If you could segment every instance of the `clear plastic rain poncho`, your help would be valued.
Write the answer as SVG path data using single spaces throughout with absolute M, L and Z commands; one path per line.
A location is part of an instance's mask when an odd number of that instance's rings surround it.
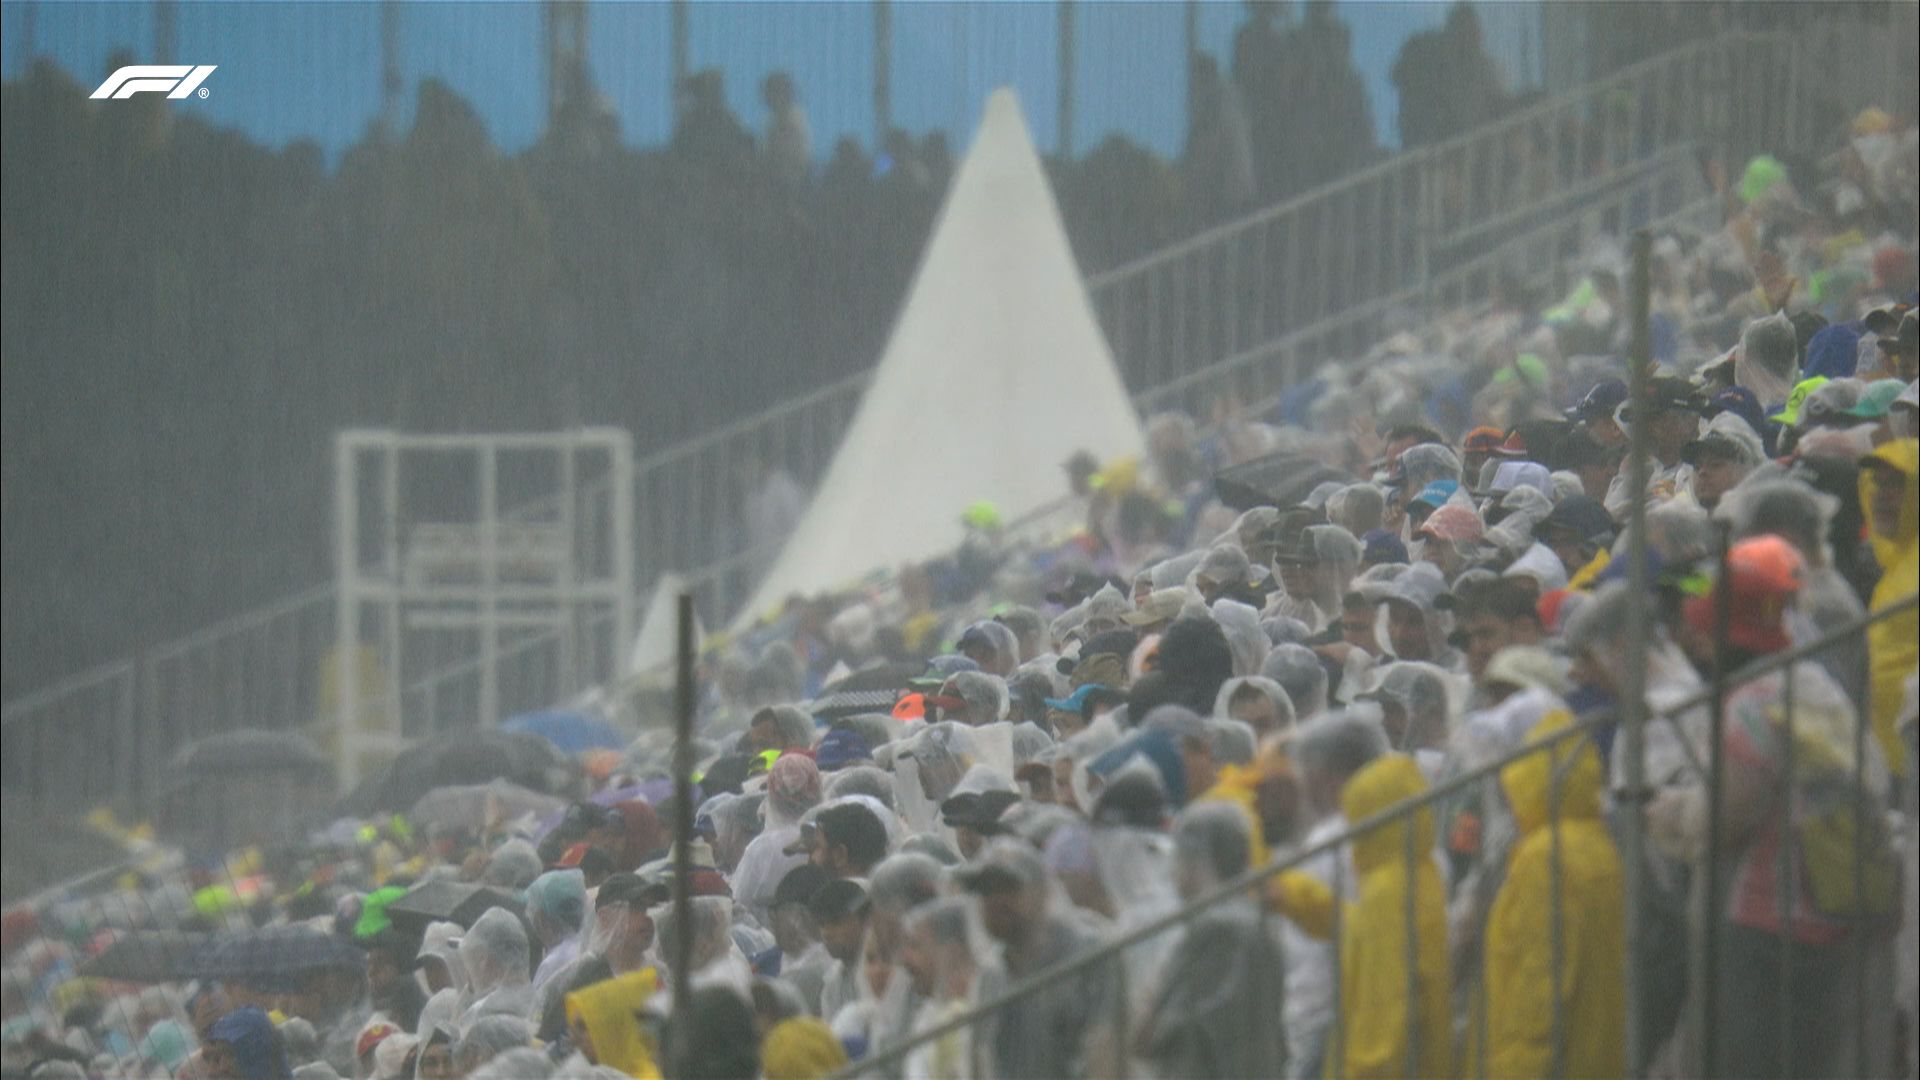
M 1013 671 L 1020 663 L 1020 649 L 1018 639 L 1012 630 L 996 620 L 985 620 L 968 626 L 962 636 L 975 635 L 984 637 L 991 645 L 991 656 L 980 662 L 983 671 L 1003 677 Z
M 856 795 L 869 797 L 892 814 L 896 805 L 893 775 L 872 765 L 859 765 L 836 771 L 826 783 L 823 802 L 832 802 Z
M 1157 590 L 1185 585 L 1191 575 L 1199 566 L 1207 552 L 1196 550 L 1167 559 L 1153 565 L 1149 571 L 1152 587 Z
M 1385 506 L 1385 493 L 1375 485 L 1363 482 L 1346 486 L 1329 498 L 1325 510 L 1330 523 L 1345 529 L 1350 534 L 1357 537 L 1382 526 Z
M 468 1024 L 454 1046 L 453 1052 L 456 1071 L 463 1075 L 470 1075 L 477 1069 L 501 1055 L 513 1050 L 530 1046 L 534 1034 L 526 1018 L 514 1015 L 489 1015 L 476 1019 Z
M 481 883 L 517 893 L 524 890 L 545 868 L 534 844 L 522 839 L 513 839 L 502 844 L 492 855 L 482 875 Z
M 822 801 L 822 779 L 814 760 L 802 754 L 791 753 L 778 757 L 769 773 L 762 806 L 765 828 L 745 848 L 731 880 L 733 895 L 764 925 L 779 882 L 789 870 L 807 861 L 806 855 L 785 853 L 800 837 L 800 823 L 807 812 Z
M 495 1015 L 528 1016 L 533 1002 L 531 983 L 531 948 L 525 931 L 519 919 L 504 908 L 491 908 L 481 915 L 459 940 L 458 955 L 470 981 L 461 1023 L 463 1029 L 470 1029 L 480 1018 Z
M 544 953 L 534 976 L 536 993 L 578 954 L 580 932 L 587 913 L 588 902 L 583 872 L 577 869 L 564 869 L 544 873 L 528 887 L 526 898 L 526 916 L 533 933 L 543 946 Z
M 976 755 L 971 729 L 948 720 L 929 726 L 907 739 L 890 744 L 889 762 L 894 772 L 896 809 L 909 830 L 917 833 L 940 832 L 938 806 L 952 794 Z
M 977 927 L 972 904 L 965 897 L 947 896 L 921 905 L 904 916 L 897 959 L 911 986 L 911 999 L 917 1003 L 908 1035 L 928 1031 L 964 1013 L 973 1002 L 980 973 L 992 963 L 990 946 L 983 931 Z M 922 1045 L 908 1056 L 905 1075 L 912 1077 L 959 1077 L 973 1074 L 976 1059 L 973 1041 L 981 1027 L 973 1024 Z
M 1460 481 L 1461 465 L 1459 458 L 1450 448 L 1435 443 L 1425 443 L 1408 448 L 1399 456 L 1398 465 L 1401 475 L 1400 485 L 1403 492 L 1417 493 L 1431 483 L 1438 480 Z
M 1316 590 L 1311 599 L 1319 610 L 1331 619 L 1337 617 L 1343 597 L 1360 569 L 1364 547 L 1354 534 L 1340 525 L 1311 525 L 1305 531 L 1319 564 L 1315 572 Z
M 1703 701 L 1683 711 L 1677 723 L 1670 719 L 1672 710 L 1683 702 L 1703 698 L 1704 683 L 1684 654 L 1656 624 L 1645 629 L 1647 699 L 1650 718 L 1644 729 L 1646 781 L 1653 787 L 1698 782 L 1705 774 L 1694 748 L 1709 746 L 1710 714 Z M 1609 672 L 1625 672 L 1633 628 L 1630 584 L 1618 581 L 1604 586 L 1569 616 L 1562 637 L 1569 656 L 1587 655 L 1594 665 Z M 1613 788 L 1620 791 L 1626 785 L 1624 755 L 1614 755 L 1611 762 Z
M 733 903 L 725 897 L 700 896 L 691 898 L 692 978 L 696 989 L 711 985 L 727 986 L 745 995 L 750 993 L 753 977 L 751 967 L 731 935 Z M 649 913 L 657 929 L 656 953 L 665 969 L 677 959 L 681 931 L 672 903 L 656 906 Z
M 456 1072 L 470 1080 L 546 1080 L 552 1073 L 552 1065 L 546 1054 L 523 1043 L 493 1055 L 471 1071 L 461 1069 L 458 1047 L 455 1052 Z M 476 1046 L 474 1053 L 480 1052 Z
M 966 704 L 966 721 L 975 727 L 998 722 L 1006 719 L 1010 703 L 1009 693 L 1005 681 L 998 676 L 980 672 L 960 672 L 951 677 L 950 682 L 955 692 Z
M 1262 665 L 1261 675 L 1279 685 L 1290 701 L 1296 722 L 1304 722 L 1326 711 L 1329 677 L 1316 652 L 1302 645 L 1288 644 L 1275 647 Z
M 1256 675 L 1272 646 L 1261 624 L 1259 612 L 1249 605 L 1229 599 L 1220 599 L 1211 606 L 1210 614 L 1224 632 L 1232 658 L 1234 676 Z
M 1450 618 L 1437 605 L 1438 598 L 1447 592 L 1446 581 L 1438 568 L 1430 563 L 1421 562 L 1409 566 L 1395 578 L 1384 599 L 1409 605 L 1417 609 L 1424 626 L 1429 661 L 1441 667 L 1452 669 L 1460 666 L 1460 655 L 1447 644 L 1450 628 Z M 1382 610 L 1376 637 L 1388 654 L 1397 657 L 1387 625 L 1388 613 Z
M 1734 381 L 1754 394 L 1763 407 L 1770 409 L 1783 405 L 1791 394 L 1799 361 L 1798 339 L 1791 320 L 1783 313 L 1775 313 L 1750 323 L 1743 332 L 1741 344 L 1734 361 Z
M 1274 679 L 1259 675 L 1231 679 L 1222 685 L 1211 714 L 1214 718 L 1233 718 L 1247 721 L 1259 735 L 1291 729 L 1297 720 L 1290 694 Z M 1321 678 L 1324 686 L 1325 677 L 1323 670 Z M 1249 701 L 1256 697 L 1265 701 Z M 1236 708 L 1236 699 L 1243 703 Z
M 1246 1077 L 1275 1075 L 1286 1054 L 1282 1026 L 1273 1022 L 1272 1010 L 1284 993 L 1284 965 L 1274 938 L 1265 932 L 1251 893 L 1213 907 L 1185 927 L 1155 980 L 1138 1042 L 1156 1074 L 1171 1077 Z M 1180 895 L 1189 901 L 1242 874 L 1249 862 L 1249 826 L 1243 809 L 1228 802 L 1201 802 L 1188 807 L 1174 820 L 1172 840 Z
M 1036 725 L 1029 722 L 1014 726 L 1011 735 L 1011 744 L 1015 769 L 1039 760 L 1056 744 L 1053 737 Z
M 1457 702 L 1464 697 L 1464 688 L 1459 680 L 1433 664 L 1422 662 L 1398 661 L 1377 669 L 1375 682 L 1362 697 L 1380 701 L 1384 714 L 1384 725 L 1393 749 L 1419 757 L 1424 768 L 1438 764 L 1439 752 L 1447 743 Z
M 1236 719 L 1215 717 L 1206 719 L 1207 744 L 1212 761 L 1217 766 L 1250 764 L 1254 759 L 1257 741 L 1256 733 L 1250 724 Z
M 736 870 L 747 846 L 761 833 L 764 794 L 717 795 L 706 810 L 715 831 L 712 846 L 718 868 L 730 873 Z
M 1788 631 L 1796 641 L 1810 641 L 1851 624 L 1866 612 L 1852 586 L 1834 568 L 1829 535 L 1838 500 L 1801 482 L 1755 476 L 1728 492 L 1714 513 L 1731 525 L 1734 540 L 1770 533 L 1784 537 L 1800 551 L 1805 562 L 1803 586 L 1787 616 Z M 1863 635 L 1851 635 L 1834 642 L 1815 657 L 1859 709 L 1867 707 L 1868 651 Z

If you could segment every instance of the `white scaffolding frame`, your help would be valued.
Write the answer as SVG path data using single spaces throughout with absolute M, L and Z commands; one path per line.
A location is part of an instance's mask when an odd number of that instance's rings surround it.
M 502 634 L 518 631 L 545 634 L 556 681 L 594 685 L 605 680 L 635 633 L 633 459 L 630 435 L 617 428 L 597 427 L 550 433 L 431 435 L 362 429 L 341 431 L 335 442 L 336 708 L 342 783 L 349 790 L 359 781 L 365 753 L 396 752 L 403 744 L 413 680 L 426 673 L 411 669 L 409 641 L 446 631 L 477 635 L 480 648 L 470 675 L 478 682 L 474 724 L 485 729 L 504 720 L 501 690 Z M 472 470 L 474 510 L 462 521 L 429 520 L 408 514 L 402 470 L 427 457 Z M 511 514 L 502 514 L 501 456 L 541 462 L 557 476 L 557 488 Z M 581 627 L 611 626 L 611 647 L 575 652 Z M 360 658 L 370 645 L 385 686 L 363 688 Z M 363 722 L 369 709 L 391 709 L 388 730 L 372 733 Z

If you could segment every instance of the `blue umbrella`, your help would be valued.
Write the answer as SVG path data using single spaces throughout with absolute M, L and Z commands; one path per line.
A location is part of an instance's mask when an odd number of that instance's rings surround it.
M 532 734 L 544 738 L 563 753 L 576 754 L 598 749 L 624 749 L 629 741 L 605 721 L 583 713 L 563 710 L 548 710 L 515 716 L 502 725 L 503 731 Z

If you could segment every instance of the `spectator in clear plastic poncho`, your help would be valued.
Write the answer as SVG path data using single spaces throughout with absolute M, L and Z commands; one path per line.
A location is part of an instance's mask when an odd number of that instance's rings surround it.
M 816 762 L 802 754 L 786 754 L 777 759 L 769 771 L 762 808 L 765 828 L 745 847 L 731 882 L 733 894 L 764 926 L 775 890 L 786 871 L 806 861 L 805 853 L 787 853 L 800 838 L 800 822 L 805 813 L 821 801 L 821 778 Z
M 1792 323 L 1784 313 L 1776 313 L 1750 323 L 1743 331 L 1740 347 L 1734 359 L 1734 382 L 1752 392 L 1769 414 L 1785 404 L 1792 390 L 1799 364 L 1799 343 Z
M 1827 537 L 1837 501 L 1799 481 L 1756 475 L 1727 494 L 1715 514 L 1730 523 L 1735 540 L 1775 534 L 1794 546 L 1805 563 L 1804 583 L 1790 618 L 1796 623 L 1793 636 L 1799 641 L 1836 632 L 1864 616 L 1865 608 L 1847 581 L 1835 570 Z M 1868 660 L 1864 636 L 1850 635 L 1821 650 L 1816 658 L 1864 714 L 1868 706 Z
M 1256 675 L 1228 680 L 1217 695 L 1211 715 L 1217 718 L 1229 718 L 1246 723 L 1258 738 L 1292 729 L 1296 721 L 1295 710 L 1290 695 L 1277 681 L 1264 676 Z
M 1712 511 L 1727 492 L 1733 489 L 1767 459 L 1759 434 L 1733 412 L 1722 412 L 1709 421 L 1698 438 L 1687 444 L 1681 459 L 1693 469 L 1691 487 L 1694 499 L 1705 509 Z
M 543 870 L 542 862 L 536 848 L 526 840 L 512 839 L 503 844 L 492 854 L 482 875 L 481 883 L 517 893 L 526 889 Z
M 1223 599 L 1215 602 L 1211 608 L 1211 617 L 1222 629 L 1231 653 L 1233 676 L 1243 677 L 1257 674 L 1271 647 L 1270 641 L 1261 625 L 1259 612 L 1253 606 L 1233 600 Z
M 996 723 L 1006 718 L 1010 702 L 1007 684 L 1000 677 L 982 672 L 962 671 L 951 676 L 933 700 L 939 711 L 938 719 L 944 719 L 975 727 Z
M 1435 665 L 1414 661 L 1396 661 L 1376 670 L 1374 683 L 1356 699 L 1377 701 L 1382 713 L 1382 725 L 1390 745 L 1396 750 L 1414 757 L 1430 777 L 1436 775 L 1441 754 L 1448 741 L 1452 715 L 1453 677 Z
M 1882 1004 L 1890 992 L 1887 950 L 1871 927 L 1894 912 L 1899 884 L 1882 815 L 1860 809 L 1883 805 L 1889 783 L 1877 742 L 1855 743 L 1859 718 L 1844 694 L 1817 664 L 1799 660 L 1789 673 L 1775 669 L 1729 690 L 1720 747 L 1727 763 L 1720 806 L 1727 905 L 1720 913 L 1720 1013 L 1711 1022 L 1719 1068 L 1728 1076 L 1756 1075 L 1789 1065 L 1795 1075 L 1873 1075 L 1887 1067 L 1876 1048 L 1865 1061 L 1855 1059 L 1854 1017 L 1867 1018 L 1866 1044 L 1878 1047 Z M 1715 650 L 1715 595 L 1689 597 L 1676 630 L 1694 664 L 1710 670 L 1717 652 L 1736 669 L 1792 647 L 1785 616 L 1805 574 L 1799 554 L 1780 537 L 1764 536 L 1739 542 L 1728 552 L 1728 577 L 1712 588 L 1729 592 L 1728 642 Z M 1694 860 L 1709 856 L 1706 794 L 1696 785 L 1660 793 L 1646 811 L 1650 836 L 1668 855 Z M 1752 1001 L 1751 987 L 1788 988 L 1787 993 Z M 1855 951 L 1858 934 L 1871 934 L 1864 960 Z M 1791 965 L 1792 980 L 1783 983 L 1784 966 Z
M 1337 525 L 1313 525 L 1299 532 L 1292 542 L 1280 546 L 1273 559 L 1288 600 L 1292 600 L 1292 613 L 1306 623 L 1310 631 L 1316 634 L 1326 629 L 1339 615 L 1342 599 L 1358 571 L 1363 548 L 1351 533 Z
M 983 673 L 1004 678 L 1008 677 L 1020 663 L 1020 646 L 1013 631 L 997 621 L 988 620 L 973 624 L 964 631 L 956 645 L 956 651 L 974 661 Z
M 1301 724 L 1291 746 L 1299 777 L 1303 817 L 1308 824 L 1300 843 L 1306 848 L 1321 844 L 1344 832 L 1348 823 L 1342 812 L 1341 793 L 1352 777 L 1389 750 L 1378 724 L 1354 715 L 1329 715 Z M 1299 1080 L 1322 1076 L 1327 1036 L 1334 1016 L 1333 944 L 1290 918 L 1281 929 L 1286 972 L 1283 1020 L 1289 1054 L 1287 1076 Z M 1299 869 L 1347 899 L 1355 896 L 1355 877 L 1349 856 L 1341 849 L 1323 851 L 1304 860 Z
M 1024 841 L 1003 837 L 991 841 L 978 860 L 955 874 L 958 885 L 977 896 L 986 933 L 1000 945 L 1005 979 L 1014 982 L 1061 964 L 1098 946 L 1098 939 L 1065 913 L 1040 854 Z M 1004 1014 L 994 1029 L 992 1051 L 993 1073 L 1004 1080 L 1037 1080 L 1111 1074 L 1115 1061 L 1088 1057 L 1092 1051 L 1116 1052 L 1110 1027 L 1116 989 L 1109 964 L 1095 964 L 1033 996 L 1024 1007 Z M 1005 989 L 1004 981 L 982 990 L 983 997 Z
M 460 938 L 457 954 L 469 980 L 461 1022 L 463 1028 L 470 1028 L 479 1018 L 496 1015 L 527 1017 L 532 1007 L 531 967 L 532 953 L 526 933 L 519 919 L 505 909 L 491 907 Z
M 1450 449 L 1436 443 L 1423 443 L 1408 448 L 1399 456 L 1393 496 L 1391 501 L 1392 513 L 1384 524 L 1389 529 L 1400 532 L 1403 540 L 1411 539 L 1410 531 L 1404 528 L 1408 506 L 1432 482 L 1439 481 L 1459 482 L 1461 465 L 1458 456 Z
M 579 954 L 581 929 L 586 916 L 587 898 L 583 873 L 577 869 L 550 871 L 540 876 L 527 888 L 526 913 L 529 925 L 544 951 L 533 979 L 533 987 L 536 994 Z
M 1282 1028 L 1272 1022 L 1270 1010 L 1284 992 L 1284 967 L 1276 942 L 1265 933 L 1257 911 L 1257 892 L 1214 905 L 1186 926 L 1159 976 L 1135 1044 L 1140 1055 L 1165 1077 L 1232 1078 L 1274 1075 L 1285 1054 Z M 1244 810 L 1228 802 L 1202 802 L 1188 807 L 1173 821 L 1173 840 L 1178 890 L 1182 902 L 1191 902 L 1246 871 L 1249 861 L 1249 826 Z
M 518 1015 L 488 1015 L 467 1024 L 453 1048 L 454 1067 L 461 1076 L 471 1076 L 498 1057 L 530 1046 L 533 1034 L 528 1021 Z M 503 913 L 502 909 L 491 909 Z
M 812 717 L 803 710 L 791 705 L 776 705 L 761 709 L 754 717 L 748 731 L 747 747 L 750 752 L 805 750 L 813 744 L 816 726 Z
M 1305 723 L 1322 714 L 1327 708 L 1329 679 L 1327 671 L 1314 651 L 1302 645 L 1289 643 L 1277 646 L 1270 652 L 1262 668 L 1262 676 L 1278 685 L 1291 703 L 1291 710 L 1297 723 Z
M 1439 598 L 1446 593 L 1446 583 L 1438 568 L 1430 564 L 1420 563 L 1409 567 L 1397 576 L 1384 591 L 1384 605 L 1387 610 L 1387 645 L 1394 659 L 1428 662 L 1448 671 L 1465 671 L 1465 658 L 1448 644 L 1447 616 L 1438 608 Z
M 964 897 L 945 896 L 910 910 L 903 921 L 899 954 L 900 967 L 910 982 L 913 998 L 919 1002 L 909 1035 L 929 1030 L 964 1013 L 973 1004 L 973 991 L 981 969 L 990 962 L 983 934 L 976 929 L 972 907 Z M 982 1027 L 968 1026 L 923 1045 L 908 1055 L 905 1076 L 930 1080 L 967 1077 L 974 1074 L 974 1041 Z

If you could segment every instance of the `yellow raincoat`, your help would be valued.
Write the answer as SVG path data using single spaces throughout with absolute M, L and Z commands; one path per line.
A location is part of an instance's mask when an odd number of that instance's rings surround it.
M 1513 762 L 1501 770 L 1501 781 L 1520 835 L 1510 854 L 1505 878 L 1494 902 L 1485 934 L 1487 1076 L 1500 1078 L 1548 1076 L 1555 1072 L 1554 925 L 1553 911 L 1556 829 L 1560 880 L 1560 1029 L 1564 1038 L 1561 1076 L 1580 1077 L 1624 1076 L 1625 970 L 1624 888 L 1620 860 L 1602 817 L 1603 768 L 1590 740 L 1583 736 Z M 1565 711 L 1550 713 L 1529 734 L 1530 741 L 1566 727 L 1572 720 Z M 1549 795 L 1553 772 L 1561 772 L 1559 824 L 1550 828 Z
M 1445 894 L 1433 856 L 1435 838 L 1432 811 L 1425 806 L 1411 816 L 1367 832 L 1354 840 L 1353 859 L 1358 879 L 1358 901 L 1346 908 L 1341 927 L 1339 968 L 1341 998 L 1325 1059 L 1327 1077 L 1440 1077 L 1451 1073 L 1452 1052 Z M 1427 790 L 1426 782 L 1412 758 L 1394 755 L 1373 762 L 1354 776 L 1343 792 L 1342 807 L 1348 821 L 1353 823 Z M 1326 904 L 1332 893 L 1308 875 L 1288 873 L 1277 879 L 1274 901 L 1309 933 L 1327 934 Z M 1410 894 L 1417 969 L 1410 984 L 1407 967 Z
M 656 969 L 646 968 L 568 994 L 564 1000 L 569 1027 L 584 1035 L 591 1048 L 591 1058 L 596 1064 L 612 1068 L 638 1080 L 659 1080 L 661 1074 L 656 1064 L 652 1041 L 642 1027 L 637 1015 L 659 987 Z
M 1870 610 L 1876 612 L 1910 596 L 1920 589 L 1920 485 L 1920 440 L 1909 438 L 1886 442 L 1863 460 L 1863 466 L 1876 461 L 1891 465 L 1904 476 L 1905 494 L 1897 537 L 1884 535 L 1872 527 L 1871 508 L 1882 470 L 1863 467 L 1859 480 L 1862 506 L 1869 518 L 1869 538 L 1883 572 L 1873 594 Z M 1898 729 L 1905 681 L 1920 663 L 1920 613 L 1910 610 L 1871 625 L 1868 636 L 1871 674 L 1870 706 L 1873 729 L 1891 772 L 1904 777 L 1909 767 Z

